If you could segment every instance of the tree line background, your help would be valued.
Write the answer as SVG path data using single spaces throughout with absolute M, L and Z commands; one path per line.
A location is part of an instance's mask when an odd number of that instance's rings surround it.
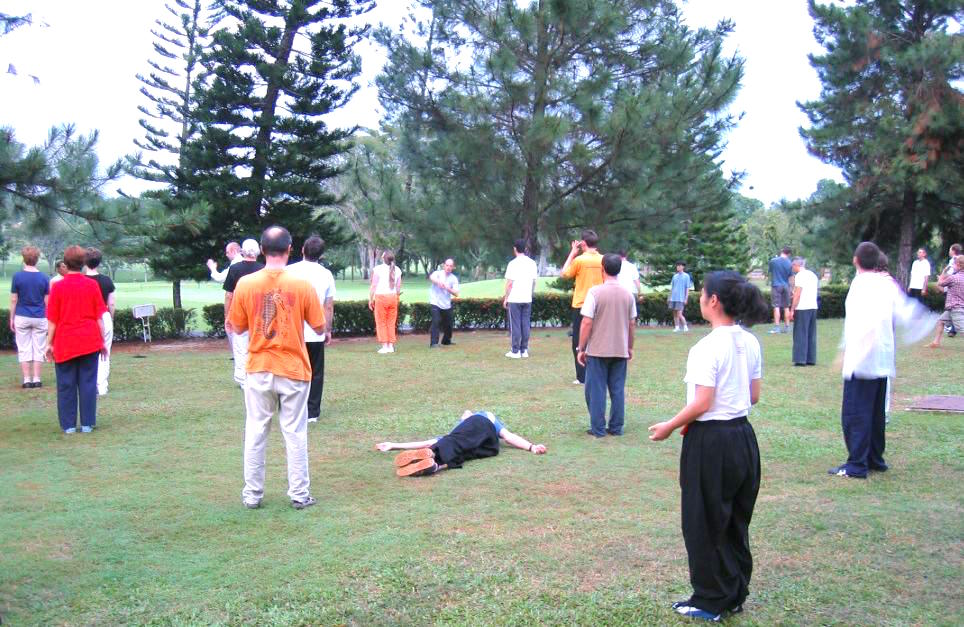
M 862 0 L 847 6 L 809 2 L 821 53 L 809 57 L 824 86 L 818 100 L 798 104 L 810 121 L 800 132 L 813 155 L 842 169 L 845 182 L 822 181 L 809 198 L 784 200 L 769 207 L 738 193 L 743 174 L 724 175 L 720 156 L 738 115 L 728 109 L 740 87 L 744 59 L 722 52 L 734 25 L 725 19 L 712 29 L 690 29 L 672 0 L 537 0 L 528 4 L 491 0 L 417 0 L 399 26 L 352 26 L 375 5 L 372 0 L 171 0 L 152 31 L 155 55 L 145 61 L 141 81 L 143 137 L 132 138 L 132 154 L 106 168 L 96 160 L 96 133 L 84 137 L 59 120 L 42 146 L 19 144 L 14 128 L 0 128 L 0 257 L 29 240 L 51 260 L 70 242 L 99 245 L 115 263 L 142 262 L 173 284 L 173 303 L 180 307 L 180 281 L 205 279 L 204 258 L 221 258 L 225 241 L 258 235 L 269 223 L 288 225 L 297 240 L 316 232 L 330 244 L 326 260 L 335 270 L 352 265 L 365 277 L 383 249 L 393 249 L 400 264 L 423 271 L 454 255 L 462 272 L 478 278 L 503 267 L 515 238 L 524 237 L 543 271 L 560 262 L 583 227 L 598 230 L 605 250 L 626 249 L 634 259 L 657 270 L 648 281 L 663 285 L 677 260 L 686 261 L 697 278 L 711 268 L 760 269 L 784 244 L 843 276 L 856 242 L 871 238 L 891 255 L 896 276 L 905 281 L 914 249 L 922 245 L 939 261 L 950 243 L 964 239 L 961 93 L 964 10 L 958 0 Z M 330 128 L 323 117 L 346 106 L 356 89 L 361 63 L 354 49 L 364 37 L 381 45 L 388 59 L 376 82 L 385 114 L 378 128 Z M 126 174 L 151 182 L 155 188 L 137 196 L 107 197 L 106 186 Z M 0 34 L 31 26 L 31 16 L 0 14 Z

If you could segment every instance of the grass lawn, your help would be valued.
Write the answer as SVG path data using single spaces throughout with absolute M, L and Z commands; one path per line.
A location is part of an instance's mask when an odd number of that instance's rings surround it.
M 530 360 L 507 361 L 504 333 L 455 333 L 456 347 L 428 351 L 426 336 L 405 337 L 395 355 L 376 355 L 374 339 L 338 341 L 328 349 L 323 419 L 308 430 L 314 508 L 294 512 L 287 501 L 283 446 L 277 428 L 270 435 L 265 506 L 250 512 L 240 504 L 243 403 L 231 377 L 225 342 L 153 346 L 114 354 L 110 395 L 99 404 L 98 429 L 91 435 L 64 436 L 58 430 L 51 368 L 41 390 L 21 391 L 14 354 L 5 353 L 0 369 L 0 551 L 0 612 L 5 624 L 228 624 L 232 625 L 353 624 L 684 625 L 669 609 L 670 602 L 688 596 L 688 571 L 679 527 L 678 436 L 657 445 L 646 440 L 646 426 L 673 414 L 683 402 L 682 378 L 687 349 L 708 330 L 701 328 L 686 336 L 655 329 L 639 329 L 627 387 L 626 436 L 595 441 L 584 434 L 587 422 L 581 387 L 574 386 L 568 339 L 562 329 L 534 331 Z M 825 471 L 845 458 L 839 420 L 841 381 L 830 365 L 842 323 L 820 321 L 820 366 L 804 370 L 789 366 L 790 336 L 759 333 L 765 353 L 763 397 L 752 417 L 762 451 L 763 483 L 751 529 L 755 568 L 746 612 L 728 622 L 743 625 L 958 625 L 964 623 L 961 581 L 964 576 L 964 416 L 904 412 L 909 397 L 927 393 L 960 393 L 964 338 L 949 340 L 940 352 L 917 347 L 902 350 L 886 458 L 892 470 L 863 481 L 829 477 Z M 401 480 L 393 476 L 392 455 L 373 451 L 376 441 L 428 437 L 448 431 L 463 408 L 487 408 L 499 414 L 509 428 L 550 448 L 544 457 L 514 449 L 429 478 Z
M 116 300 L 118 308 L 128 308 L 142 304 L 153 304 L 159 308 L 172 306 L 172 288 L 170 282 L 158 281 L 148 282 L 128 282 L 116 284 Z M 199 308 L 209 304 L 223 302 L 224 292 L 221 284 L 210 281 L 204 283 L 182 282 L 182 300 L 184 307 Z M 501 279 L 462 283 L 461 296 L 468 298 L 501 297 L 504 292 L 505 281 Z M 337 300 L 368 300 L 369 282 L 361 280 L 340 280 L 336 280 Z M 403 288 L 402 301 L 407 302 L 428 302 L 429 281 L 422 277 L 403 277 Z M 546 285 L 555 279 L 552 277 L 543 277 L 538 280 L 537 292 L 552 291 Z

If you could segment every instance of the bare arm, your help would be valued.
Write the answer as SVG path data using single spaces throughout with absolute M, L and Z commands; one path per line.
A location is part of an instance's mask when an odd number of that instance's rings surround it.
M 630 361 L 633 357 L 634 344 L 635 336 L 635 328 L 636 318 L 631 318 L 628 323 L 628 351 Z
M 585 351 L 593 325 L 593 319 L 586 316 L 583 316 L 580 327 L 579 338 L 579 345 L 577 348 L 577 354 L 576 358 L 580 365 L 585 366 L 586 364 L 586 355 Z
M 377 274 L 373 272 L 370 285 L 369 296 L 369 309 L 372 310 L 374 309 L 375 292 L 376 288 L 377 290 L 378 278 Z
M 106 330 L 104 321 L 102 317 L 98 317 L 97 321 L 100 331 L 101 337 L 104 338 L 106 337 Z M 110 355 L 105 343 L 100 350 L 101 359 L 105 360 Z
M 376 449 L 383 452 L 394 450 L 413 449 L 427 448 L 432 446 L 438 442 L 437 437 L 429 440 L 397 443 L 388 441 L 379 443 L 375 445 Z
M 750 382 L 751 405 L 757 404 L 759 400 L 761 391 L 761 379 L 755 379 Z
M 45 349 L 45 357 L 47 361 L 53 361 L 53 344 L 57 328 L 57 324 L 55 322 L 48 320 L 47 339 Z
M 226 332 L 230 333 L 234 331 L 233 327 L 229 321 L 230 309 L 233 298 L 233 292 L 225 292 L 224 305 L 224 321 L 225 319 L 224 327 Z
M 325 328 L 328 336 L 327 338 L 330 342 L 333 329 L 333 298 L 331 296 L 325 300 L 324 306 L 324 310 L 326 321 Z
M 14 320 L 16 307 L 18 302 L 18 293 L 11 293 L 10 302 L 9 329 L 10 327 L 11 332 L 15 332 L 15 322 Z M 45 305 L 47 301 L 45 297 Z
M 649 439 L 653 441 L 664 440 L 678 428 L 688 425 L 711 408 L 715 395 L 715 387 L 695 385 L 695 396 L 692 402 L 688 404 L 675 416 L 671 420 L 655 424 L 649 427 L 650 434 Z M 752 394 L 752 383 L 751 385 L 751 396 Z
M 108 296 L 106 305 L 110 314 L 112 319 L 114 318 L 116 300 L 115 293 L 111 292 Z
M 503 308 L 507 307 L 508 302 L 507 300 L 508 296 L 511 291 L 513 284 L 513 280 L 507 278 L 505 286 L 503 302 Z
M 503 428 L 498 435 L 509 444 L 517 448 L 531 452 L 535 454 L 544 454 L 548 449 L 542 444 L 535 444 L 518 435 L 513 433 L 507 429 Z
M 577 241 L 573 241 L 571 250 L 560 272 L 560 276 L 567 279 L 574 278 L 575 274 L 571 267 L 572 262 L 579 254 L 581 247 L 581 242 Z

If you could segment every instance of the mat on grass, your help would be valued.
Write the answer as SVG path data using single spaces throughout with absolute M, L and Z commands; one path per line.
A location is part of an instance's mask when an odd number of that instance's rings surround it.
M 942 395 L 933 395 L 915 399 L 907 409 L 914 411 L 928 411 L 955 412 L 964 413 L 964 396 Z

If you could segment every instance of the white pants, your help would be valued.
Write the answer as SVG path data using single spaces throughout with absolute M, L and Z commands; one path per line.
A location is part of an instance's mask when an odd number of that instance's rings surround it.
M 45 317 L 37 318 L 15 315 L 14 320 L 16 345 L 18 349 L 18 362 L 45 362 L 44 350 L 47 337 L 48 323 Z
M 108 391 L 108 380 L 110 372 L 110 351 L 112 346 L 113 332 L 113 323 L 112 318 L 109 312 L 105 312 L 102 317 L 105 331 L 104 340 L 104 345 L 108 352 L 107 358 L 98 358 L 97 385 L 98 395 L 106 395 Z
M 249 333 L 250 332 L 246 331 L 242 333 L 233 333 L 231 338 L 234 363 L 233 377 L 235 382 L 244 388 L 246 377 L 246 369 L 248 357 Z
M 248 373 L 244 391 L 246 411 L 243 470 L 245 483 L 241 496 L 245 503 L 259 502 L 263 498 L 265 474 L 265 453 L 272 415 L 277 411 L 279 424 L 283 435 L 287 460 L 288 494 L 289 498 L 296 501 L 304 501 L 310 496 L 307 448 L 307 399 L 310 382 L 293 380 L 266 372 Z

